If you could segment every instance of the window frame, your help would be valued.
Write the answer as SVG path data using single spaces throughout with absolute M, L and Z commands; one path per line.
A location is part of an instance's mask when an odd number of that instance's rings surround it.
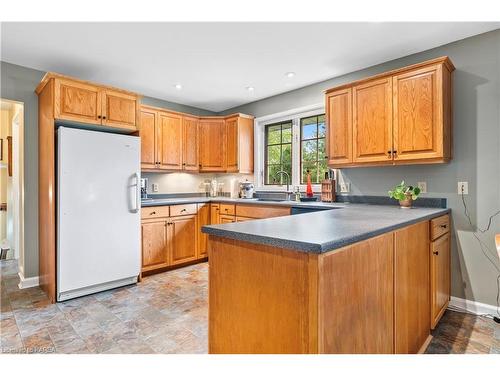
M 308 116 L 299 118 L 299 134 L 300 134 L 298 142 L 299 142 L 299 178 L 300 186 L 306 186 L 306 184 L 302 184 L 301 177 L 302 179 L 302 168 L 303 162 L 302 158 L 303 154 L 302 143 L 309 141 L 315 141 L 319 144 L 319 140 L 323 139 L 325 146 L 325 155 L 326 153 L 326 142 L 327 138 L 326 131 L 326 113 L 321 113 L 317 115 Z M 319 137 L 319 130 L 317 136 L 318 137 L 306 139 L 302 139 L 302 120 L 313 117 L 318 117 L 323 115 L 325 118 L 325 133 L 324 137 Z M 318 146 L 316 150 L 317 157 L 315 161 L 319 166 L 320 159 L 318 153 Z M 313 186 L 316 185 L 320 186 L 322 183 L 312 183 Z M 317 131 L 319 129 L 319 122 L 316 122 Z M 293 158 L 292 163 L 293 165 Z M 328 162 L 327 165 L 328 168 Z
M 263 178 L 263 185 L 267 187 L 268 186 L 282 186 L 282 184 L 266 184 L 266 167 L 269 165 L 268 160 L 268 150 L 269 146 L 280 146 L 280 164 L 270 164 L 273 165 L 278 165 L 283 166 L 283 145 L 290 145 L 291 150 L 290 161 L 291 166 L 293 167 L 294 160 L 293 155 L 293 142 L 294 144 L 293 135 L 293 122 L 289 121 L 282 121 L 280 122 L 267 124 L 263 127 L 264 129 L 264 146 L 263 150 L 264 154 L 264 164 L 263 169 L 264 173 Z M 277 126 L 280 125 L 280 143 L 273 144 L 269 145 L 268 142 L 267 132 L 267 128 L 271 126 Z M 290 142 L 283 143 L 283 125 L 287 125 L 290 124 L 290 128 L 292 135 Z M 282 174 L 280 181 L 283 181 L 284 178 Z
M 293 109 L 286 111 L 256 118 L 254 122 L 254 137 L 255 141 L 254 146 L 255 184 L 257 191 L 286 191 L 286 184 L 282 185 L 264 185 L 265 161 L 265 152 L 267 151 L 265 147 L 265 126 L 290 121 L 292 122 L 292 173 L 290 186 L 299 186 L 301 191 L 305 191 L 306 185 L 300 184 L 300 170 L 301 166 L 300 143 L 300 119 L 303 118 L 325 114 L 325 107 L 323 102 L 311 105 Z M 313 184 L 313 192 L 321 192 L 321 184 Z

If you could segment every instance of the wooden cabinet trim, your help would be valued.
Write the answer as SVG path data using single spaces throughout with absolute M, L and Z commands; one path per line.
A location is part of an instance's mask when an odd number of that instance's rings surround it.
M 448 56 L 444 56 L 433 59 L 392 70 L 388 71 L 382 73 L 358 80 L 330 88 L 325 90 L 325 94 L 341 89 L 356 85 L 362 84 L 368 81 L 404 73 L 404 72 L 417 69 L 428 65 L 443 64 L 450 73 L 456 69 Z

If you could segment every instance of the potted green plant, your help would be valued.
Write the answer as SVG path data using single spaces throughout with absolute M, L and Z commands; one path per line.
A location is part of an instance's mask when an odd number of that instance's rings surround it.
M 400 184 L 396 185 L 393 189 L 388 192 L 390 197 L 398 200 L 402 208 L 412 208 L 412 202 L 417 199 L 421 191 L 419 187 L 407 186 L 403 180 Z

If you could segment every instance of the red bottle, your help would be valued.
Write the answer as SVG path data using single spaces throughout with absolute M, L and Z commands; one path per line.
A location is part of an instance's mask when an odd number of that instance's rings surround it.
M 312 189 L 311 178 L 310 172 L 311 171 L 307 170 L 307 182 L 306 193 L 306 197 L 311 198 L 313 197 L 313 193 Z

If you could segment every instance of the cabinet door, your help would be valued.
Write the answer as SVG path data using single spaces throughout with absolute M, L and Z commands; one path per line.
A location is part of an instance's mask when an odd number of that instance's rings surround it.
M 429 268 L 429 222 L 425 221 L 402 229 L 395 232 L 395 273 L 394 277 L 395 297 L 395 354 L 416 354 L 424 344 L 430 333 L 430 291 Z
M 326 97 L 327 133 L 326 141 L 327 143 L 327 157 L 329 166 L 340 166 L 344 164 L 349 164 L 353 162 L 352 149 L 352 89 L 348 88 L 329 93 Z
M 448 233 L 431 243 L 431 268 L 431 323 L 432 330 L 436 326 L 448 305 L 450 297 L 450 235 Z
M 145 109 L 143 108 L 140 113 L 140 127 L 141 149 L 141 168 L 151 169 L 156 167 L 156 147 L 155 142 L 157 122 L 157 112 L 152 110 Z
M 210 204 L 210 216 L 211 224 L 220 224 L 220 208 L 219 204 Z
M 200 159 L 200 171 L 212 172 L 223 171 L 225 170 L 225 125 L 224 120 L 210 119 L 211 120 L 204 119 L 201 120 L 199 125 Z
M 391 90 L 392 82 L 391 78 L 384 78 L 353 87 L 353 158 L 354 162 L 363 163 L 374 163 L 379 164 L 392 163 L 392 88 Z
M 168 239 L 170 249 L 171 259 L 171 264 L 174 265 L 191 261 L 197 259 L 197 230 L 196 215 L 187 215 L 185 216 L 173 217 L 170 219 L 169 232 Z
M 226 134 L 226 172 L 238 172 L 238 117 L 228 118 L 230 119 L 225 120 Z
M 138 104 L 137 97 L 116 91 L 108 90 L 103 90 L 102 97 L 102 120 L 103 125 L 118 127 L 133 130 L 137 129 L 137 118 Z
M 101 92 L 98 87 L 77 82 L 55 79 L 55 85 L 54 108 L 54 118 L 59 119 L 94 124 L 101 124 L 101 107 L 102 103 L 101 98 Z
M 158 112 L 157 149 L 157 159 L 159 163 L 159 168 L 169 170 L 182 170 L 182 146 L 183 142 L 182 137 L 182 120 L 181 116 L 164 112 Z
M 223 224 L 236 222 L 236 217 L 233 215 L 225 215 L 221 214 L 220 217 L 220 223 Z
M 145 271 L 168 266 L 169 262 L 167 240 L 167 222 L 164 220 L 157 220 L 155 221 L 143 221 L 141 226 L 142 240 L 142 270 Z
M 394 160 L 416 160 L 443 157 L 443 129 L 442 108 L 441 111 L 438 103 L 442 103 L 442 91 L 438 89 L 442 84 L 440 77 L 441 66 L 432 66 L 398 75 L 393 78 L 394 120 Z
M 190 171 L 198 171 L 199 167 L 198 156 L 198 151 L 199 147 L 198 142 L 198 119 L 191 117 L 183 117 L 182 122 L 183 120 L 183 169 Z
M 197 258 L 204 258 L 208 256 L 208 235 L 201 232 L 202 226 L 210 224 L 210 204 L 206 203 L 207 204 L 198 204 L 198 211 L 197 216 L 198 224 L 198 228 L 197 230 L 199 235 L 198 242 L 198 253 Z

